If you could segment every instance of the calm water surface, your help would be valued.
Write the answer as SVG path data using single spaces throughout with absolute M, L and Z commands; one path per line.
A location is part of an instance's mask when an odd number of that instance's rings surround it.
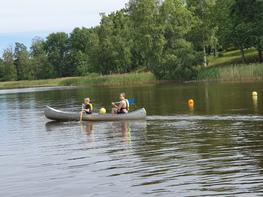
M 263 190 L 263 82 L 255 83 L 217 83 L 175 84 L 125 88 L 51 88 L 8 90 L 0 90 L 0 196 L 6 197 L 54 197 L 61 196 L 65 197 L 78 196 L 166 196 L 262 196 Z M 111 101 L 115 100 L 122 91 L 126 92 L 128 96 L 137 99 L 136 107 L 144 106 L 148 113 L 147 121 L 101 122 L 96 123 L 88 122 L 83 123 L 77 122 L 57 123 L 48 121 L 43 114 L 44 106 L 48 105 L 70 111 L 78 111 L 83 97 L 90 96 L 94 101 L 96 110 L 104 105 L 109 111 Z M 189 109 L 187 105 L 188 98 L 194 98 L 196 107 Z M 258 98 L 253 100 L 250 93 L 254 90 L 258 91 Z

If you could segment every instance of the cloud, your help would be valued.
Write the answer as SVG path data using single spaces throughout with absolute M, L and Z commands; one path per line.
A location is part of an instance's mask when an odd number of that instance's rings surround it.
M 79 27 L 84 26 L 88 27 L 95 26 L 99 24 L 100 18 L 99 13 L 102 12 L 110 13 L 111 12 L 123 8 L 128 1 L 129 0 L 41 0 L 43 1 L 35 0 L 9 0 L 1 2 L 0 23 L 0 33 L 25 32 L 32 32 L 69 31 L 78 26 Z

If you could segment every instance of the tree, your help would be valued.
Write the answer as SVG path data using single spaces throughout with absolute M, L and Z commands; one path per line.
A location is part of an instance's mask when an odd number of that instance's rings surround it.
M 195 24 L 190 35 L 190 39 L 194 44 L 196 48 L 197 49 L 202 48 L 203 54 L 203 64 L 205 68 L 208 64 L 207 59 L 207 49 L 211 46 L 214 50 L 215 52 L 217 44 L 217 40 L 215 36 L 216 32 L 216 28 L 217 28 L 211 19 L 213 18 L 213 9 L 215 5 L 215 0 L 187 0 L 187 6 L 191 12 L 192 12 L 195 17 Z
M 258 51 L 259 58 L 259 62 L 263 62 L 262 49 L 263 51 L 263 1 L 255 0 L 236 0 L 234 4 L 231 7 L 231 11 L 230 15 L 232 18 L 232 20 L 234 27 L 242 29 L 240 30 L 246 34 L 242 36 L 246 37 L 248 42 L 249 42 L 248 46 L 254 46 Z
M 186 36 L 192 28 L 193 24 L 193 17 L 191 13 L 184 5 L 180 0 L 165 0 L 160 8 L 160 22 L 163 26 L 164 38 L 162 53 L 160 53 L 160 60 L 159 64 L 154 64 L 153 71 L 158 79 L 174 79 L 178 80 L 187 79 L 193 79 L 195 75 L 195 71 L 192 67 L 197 64 L 200 59 L 199 55 L 195 50 L 194 52 L 193 46 L 190 42 L 186 40 Z
M 32 42 L 30 57 L 31 55 L 31 64 L 33 69 L 35 69 L 35 78 L 38 79 L 46 79 L 55 77 L 55 74 L 53 66 L 50 63 L 44 49 L 45 43 L 45 42 L 43 39 L 39 38 L 35 38 Z
M 0 57 L 0 81 L 2 81 L 5 74 L 4 71 L 4 66 L 3 61 Z
M 70 63 L 69 54 L 69 41 L 68 34 L 67 34 L 63 32 L 59 32 L 57 33 L 53 33 L 48 36 L 45 43 L 44 49 L 47 54 L 49 62 L 51 63 L 54 68 L 56 77 L 60 77 L 73 76 L 75 73 L 76 69 L 73 64 L 72 66 Z
M 258 0 L 145 0 L 130 0 L 125 8 L 107 15 L 102 15 L 100 26 L 93 28 L 76 28 L 69 34 L 62 32 L 52 33 L 45 39 L 34 39 L 29 53 L 25 45 L 16 42 L 14 55 L 12 50 L 6 50 L 0 64 L 0 80 L 25 79 L 41 79 L 82 75 L 94 72 L 102 74 L 121 73 L 131 72 L 141 67 L 151 71 L 159 79 L 189 80 L 195 78 L 196 66 L 202 63 L 207 67 L 207 56 L 213 52 L 214 56 L 219 45 L 226 49 L 232 47 L 239 49 L 244 63 L 246 62 L 245 49 L 249 47 L 257 48 L 259 61 L 263 63 L 263 1 Z
M 152 63 L 158 61 L 158 58 L 161 53 L 164 42 L 163 31 L 162 24 L 159 23 L 159 7 L 161 2 L 154 0 L 130 0 L 128 6 L 128 12 L 131 22 L 132 27 L 131 29 L 133 41 L 132 56 L 133 63 L 134 67 L 142 66 L 150 69 Z
M 247 61 L 245 55 L 244 49 L 254 46 L 259 49 L 261 48 L 260 42 L 260 38 L 262 34 L 262 3 L 263 2 L 259 3 L 255 0 L 217 0 L 215 8 L 215 20 L 218 26 L 218 34 L 219 42 L 222 43 L 223 47 L 226 48 L 230 47 L 234 47 L 239 49 L 241 54 L 242 60 L 245 64 Z M 260 56 L 260 50 L 259 51 L 259 58 Z
M 10 81 L 15 80 L 17 79 L 17 75 L 16 70 L 14 63 L 14 56 L 13 51 L 11 47 L 5 49 L 2 56 L 3 58 L 0 62 L 0 80 L 3 81 Z
M 101 24 L 98 30 L 99 46 L 98 60 L 99 70 L 102 74 L 119 73 L 129 72 L 132 68 L 131 63 L 131 53 L 132 39 L 130 33 L 130 25 L 128 17 L 125 12 L 125 10 L 121 10 L 116 12 L 102 18 Z
M 34 70 L 30 67 L 29 52 L 27 51 L 27 47 L 22 43 L 15 43 L 15 51 L 14 56 L 15 58 L 14 63 L 16 67 L 17 77 L 18 80 L 26 80 L 33 79 L 34 77 Z
M 84 75 L 91 72 L 94 72 L 96 68 L 93 68 L 97 65 L 96 60 L 96 53 L 98 50 L 98 36 L 95 28 L 87 29 L 89 28 L 75 28 L 71 34 L 69 39 L 70 41 L 70 52 L 72 64 L 76 68 L 77 72 L 77 74 L 82 75 Z

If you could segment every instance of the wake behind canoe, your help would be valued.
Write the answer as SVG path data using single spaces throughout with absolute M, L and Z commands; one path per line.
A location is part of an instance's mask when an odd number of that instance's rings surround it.
M 146 110 L 143 108 L 139 109 L 128 113 L 126 114 L 95 114 L 97 113 L 91 114 L 83 114 L 82 119 L 84 121 L 109 121 L 128 120 L 139 120 L 146 119 Z M 61 111 L 48 106 L 46 106 L 44 113 L 47 118 L 51 120 L 58 121 L 80 121 L 80 112 L 71 112 Z

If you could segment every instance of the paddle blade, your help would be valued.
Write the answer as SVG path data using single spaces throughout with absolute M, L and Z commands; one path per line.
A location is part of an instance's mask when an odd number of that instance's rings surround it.
M 129 100 L 128 98 L 129 105 L 134 105 L 135 103 L 135 99 L 134 98 L 130 98 Z

